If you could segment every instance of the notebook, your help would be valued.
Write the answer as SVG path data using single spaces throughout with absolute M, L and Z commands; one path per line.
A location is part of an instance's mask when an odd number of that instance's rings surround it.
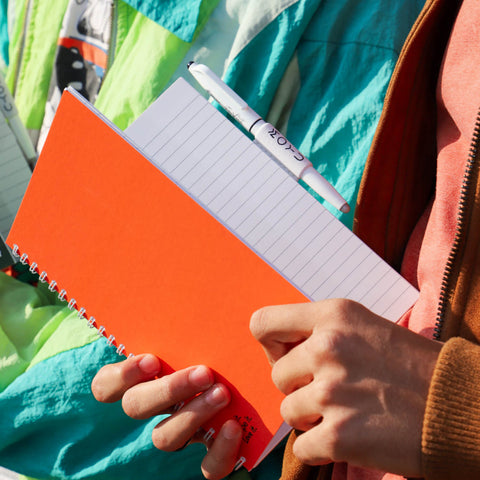
M 266 305 L 302 302 L 337 296 L 355 299 L 383 316 L 396 321 L 413 303 L 419 293 L 308 194 L 295 180 L 226 119 L 184 80 L 180 78 L 123 134 L 72 89 L 65 92 L 7 242 L 71 307 L 77 309 L 79 316 L 97 327 L 122 354 L 154 352 L 173 370 L 196 364 L 207 364 L 215 370 L 218 381 L 226 382 L 233 394 L 231 404 L 204 428 L 213 437 L 226 419 L 235 417 L 244 428 L 239 463 L 251 470 L 278 441 L 277 431 L 285 433 L 279 411 L 282 396 L 271 383 L 270 368 L 260 347 L 249 333 L 249 318 L 254 311 Z
M 14 135 L 8 124 L 4 115 L 0 113 L 0 268 L 4 268 L 12 264 L 13 260 L 11 255 L 3 240 L 8 234 L 25 191 L 31 176 L 31 169 L 27 163 Z

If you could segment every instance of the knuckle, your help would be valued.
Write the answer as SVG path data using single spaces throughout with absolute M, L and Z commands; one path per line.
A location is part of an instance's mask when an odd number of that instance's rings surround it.
M 335 320 L 336 324 L 345 328 L 351 327 L 357 320 L 363 316 L 364 312 L 369 310 L 361 304 L 355 301 L 348 299 L 333 299 L 331 306 L 331 315 Z
M 312 394 L 314 397 L 315 404 L 319 411 L 321 411 L 332 404 L 335 396 L 335 391 L 337 388 L 336 384 L 330 381 L 325 381 L 323 382 L 316 382 Z
M 271 375 L 272 380 L 275 386 L 281 390 L 283 393 L 283 387 L 282 389 L 283 380 L 282 382 L 283 377 L 281 367 L 282 364 L 281 359 L 278 361 L 272 366 Z
M 130 417 L 136 419 L 143 419 L 144 417 L 142 411 L 142 407 L 141 402 L 139 396 L 135 394 L 135 389 L 131 389 L 126 391 L 122 398 L 122 407 L 125 413 Z
M 123 362 L 115 364 L 110 366 L 110 370 L 108 374 L 112 379 L 115 383 L 117 385 L 124 387 L 129 385 L 129 383 L 133 383 L 129 377 L 127 365 Z
M 280 408 L 280 412 L 281 416 L 288 425 L 292 426 L 292 424 L 294 420 L 292 415 L 291 414 L 291 409 L 289 397 L 285 397 L 281 403 Z
M 92 393 L 97 401 L 108 403 L 118 400 L 118 396 L 123 386 L 120 375 L 121 366 L 114 364 L 116 365 L 107 365 L 102 367 L 98 372 L 92 381 L 91 388 Z
M 302 430 L 305 428 L 302 428 L 306 422 L 303 416 L 299 416 L 295 408 L 295 402 L 290 396 L 286 396 L 283 400 L 280 405 L 280 414 L 283 419 L 289 426 Z
M 285 375 L 285 364 L 289 362 L 282 357 L 273 364 L 271 372 L 271 378 L 273 383 L 283 394 L 288 395 L 292 393 L 313 380 L 313 375 L 309 372 L 304 375 L 292 377 Z
M 152 433 L 152 441 L 154 446 L 159 450 L 167 452 L 172 452 L 182 447 L 185 443 L 184 441 L 176 439 L 176 441 L 169 436 L 165 434 L 162 428 L 157 426 Z
M 345 458 L 342 439 L 336 430 L 333 430 L 328 436 L 326 443 L 326 450 L 330 459 L 334 462 L 342 462 Z
M 333 425 L 325 426 L 325 428 L 322 437 L 322 447 L 323 455 L 329 458 L 333 462 L 342 462 L 346 460 L 345 452 L 344 447 L 344 439 L 337 425 Z
M 303 412 L 297 408 L 298 406 L 297 401 L 289 396 L 287 396 L 282 402 L 280 406 L 280 413 L 284 421 L 289 425 L 297 430 L 306 431 L 319 424 L 322 420 L 321 408 L 315 408 L 308 412 Z
M 177 403 L 186 399 L 185 392 L 187 381 L 183 378 L 184 374 L 176 375 L 177 372 L 157 379 L 151 382 L 151 387 L 155 397 L 155 405 L 162 410 L 172 407 Z
M 352 300 L 344 298 L 337 298 L 331 300 L 331 306 L 332 310 L 338 314 L 347 316 L 354 312 L 358 303 Z
M 321 364 L 326 358 L 333 359 L 342 357 L 345 349 L 346 339 L 346 335 L 338 329 L 330 329 L 319 333 L 317 332 L 311 336 L 305 347 L 311 357 L 317 364 Z
M 179 401 L 185 399 L 180 397 L 176 390 L 173 380 L 171 375 L 156 380 L 155 383 L 156 388 L 156 392 L 158 399 L 158 403 L 164 405 L 166 408 L 172 406 Z M 184 386 L 183 382 L 180 387 Z

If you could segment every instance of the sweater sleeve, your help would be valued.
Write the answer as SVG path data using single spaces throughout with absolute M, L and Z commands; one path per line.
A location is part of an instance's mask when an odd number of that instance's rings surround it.
M 480 478 L 480 346 L 459 338 L 451 338 L 442 348 L 431 382 L 424 419 L 422 444 L 423 464 L 425 478 L 429 480 Z

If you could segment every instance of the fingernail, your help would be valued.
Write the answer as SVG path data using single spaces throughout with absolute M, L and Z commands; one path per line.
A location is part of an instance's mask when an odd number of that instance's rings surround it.
M 205 397 L 205 402 L 211 406 L 217 407 L 228 402 L 229 397 L 225 389 L 218 385 L 214 385 L 210 390 L 206 392 Z
M 229 440 L 237 439 L 241 434 L 241 429 L 238 423 L 232 420 L 233 421 L 228 421 L 223 425 L 222 430 L 221 430 L 224 437 Z
M 161 364 L 158 358 L 153 355 L 148 354 L 143 357 L 138 364 L 138 366 L 142 372 L 148 375 L 154 375 L 158 373 L 161 369 Z
M 213 376 L 207 368 L 203 366 L 199 366 L 192 370 L 189 374 L 189 379 L 194 385 L 203 390 L 207 389 L 212 385 L 214 381 Z

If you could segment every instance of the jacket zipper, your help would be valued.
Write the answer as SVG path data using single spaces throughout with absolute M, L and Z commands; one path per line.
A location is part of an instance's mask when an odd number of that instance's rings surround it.
M 455 232 L 454 241 L 447 261 L 442 280 L 440 295 L 433 337 L 436 340 L 440 340 L 445 320 L 446 309 L 448 304 L 448 299 L 453 286 L 452 283 L 452 275 L 454 266 L 459 252 L 467 223 L 467 211 L 469 195 L 471 191 L 472 183 L 471 179 L 474 168 L 478 161 L 478 157 L 480 146 L 480 109 L 477 116 L 465 171 L 462 185 L 457 220 L 457 227 Z

